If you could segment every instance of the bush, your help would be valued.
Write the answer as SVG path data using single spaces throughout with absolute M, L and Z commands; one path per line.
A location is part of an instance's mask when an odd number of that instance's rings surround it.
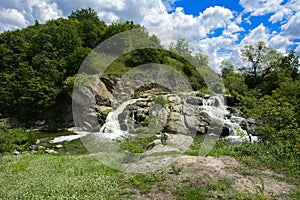
M 23 151 L 27 149 L 28 149 L 29 146 L 35 144 L 36 142 L 36 138 L 34 134 L 29 132 L 24 132 L 24 130 L 20 129 L 11 129 L 11 128 L 7 126 L 3 126 L 1 127 L 0 128 L 0 153 L 6 153 L 11 152 L 14 150 Z

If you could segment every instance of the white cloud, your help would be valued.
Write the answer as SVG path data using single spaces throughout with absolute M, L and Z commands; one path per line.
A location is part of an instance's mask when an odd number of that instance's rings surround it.
M 165 6 L 168 12 L 169 11 L 173 11 L 175 9 L 174 4 L 176 2 L 181 1 L 179 0 L 162 0 L 162 2 Z
M 269 13 L 273 13 L 280 9 L 281 7 L 281 3 L 284 1 L 282 0 L 240 0 L 240 5 L 244 8 L 244 12 L 249 13 L 251 13 L 252 16 L 261 16 Z
M 213 6 L 215 7 L 210 7 L 205 10 L 204 9 L 203 15 L 201 12 L 198 18 L 198 19 L 202 26 L 204 26 L 208 28 L 206 29 L 211 29 L 222 28 L 226 26 L 230 21 L 233 17 L 232 11 L 226 8 L 218 6 Z
M 198 48 L 200 49 L 203 54 L 209 56 L 209 59 L 211 67 L 217 71 L 220 72 L 220 65 L 223 60 L 227 60 L 231 59 L 232 53 L 235 49 L 235 46 L 238 39 L 238 34 L 234 34 L 227 32 L 227 33 L 220 36 L 219 37 L 207 38 L 200 40 L 198 44 Z
M 270 33 L 269 35 L 268 30 L 261 22 L 261 24 L 252 30 L 251 30 L 249 34 L 244 37 L 241 42 L 242 47 L 243 46 L 253 44 L 259 42 L 257 41 L 262 41 L 267 42 L 270 38 Z
M 274 23 L 282 21 L 284 18 L 289 17 L 293 14 L 292 10 L 288 8 L 282 7 L 281 9 L 277 10 L 275 14 L 272 15 L 269 19 L 270 22 Z
M 286 53 L 286 50 L 288 46 L 292 44 L 292 43 L 288 38 L 281 35 L 274 35 L 268 42 L 269 46 L 270 46 L 275 49 L 284 54 Z
M 249 20 L 251 16 L 263 16 L 267 14 L 272 14 L 269 19 L 269 21 L 273 23 L 280 22 L 285 21 L 283 20 L 288 20 L 295 12 L 300 11 L 300 1 L 296 0 L 290 0 L 286 1 L 282 0 L 240 0 L 240 4 L 244 9 L 243 13 L 250 13 L 250 16 L 246 19 Z M 251 23 L 250 21 L 249 24 Z
M 290 19 L 287 23 L 282 26 L 282 30 L 284 35 L 289 37 L 291 39 L 299 39 L 300 37 L 300 11 L 290 18 Z
M 62 12 L 58 8 L 56 3 L 49 0 L 29 0 L 17 1 L 3 0 L 0 5 L 2 14 L 0 22 L 1 23 L 0 32 L 7 30 L 22 28 L 28 25 L 33 24 L 34 20 L 36 19 L 43 23 L 50 19 L 54 19 L 62 16 Z M 9 19 L 12 22 L 11 25 L 7 24 L 2 24 Z
M 0 31 L 7 30 L 16 29 L 24 27 L 27 25 L 28 25 L 28 21 L 27 21 L 22 13 L 15 9 L 8 9 L 0 8 L 0 20 L 1 18 L 0 25 Z

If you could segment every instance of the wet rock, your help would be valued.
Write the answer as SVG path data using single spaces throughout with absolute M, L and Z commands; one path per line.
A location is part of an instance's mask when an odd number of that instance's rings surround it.
M 225 105 L 230 106 L 235 106 L 236 104 L 236 98 L 234 96 L 230 95 L 224 95 L 224 97 Z
M 221 136 L 229 136 L 230 135 L 230 131 L 228 127 L 224 126 L 222 129 Z

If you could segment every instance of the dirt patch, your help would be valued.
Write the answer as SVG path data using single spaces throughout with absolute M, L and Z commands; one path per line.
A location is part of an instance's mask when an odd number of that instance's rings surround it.
M 165 179 L 159 183 L 155 184 L 149 193 L 141 194 L 137 189 L 135 194 L 128 199 L 177 199 L 176 192 L 177 188 L 187 185 L 200 189 L 206 187 L 208 182 L 209 183 L 221 181 L 225 181 L 230 184 L 232 188 L 235 192 L 242 191 L 247 192 L 253 195 L 257 194 L 259 191 L 263 190 L 263 193 L 271 197 L 271 199 L 289 199 L 289 193 L 295 186 L 271 177 L 279 177 L 283 176 L 270 170 L 262 171 L 255 169 L 248 168 L 233 158 L 227 156 L 213 157 L 187 156 L 185 155 L 180 157 L 177 161 L 167 168 L 165 172 L 167 175 Z M 207 198 L 211 200 L 216 198 Z

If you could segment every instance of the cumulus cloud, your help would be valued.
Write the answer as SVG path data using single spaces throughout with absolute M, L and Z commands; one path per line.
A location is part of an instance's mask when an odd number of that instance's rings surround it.
M 279 51 L 284 54 L 286 53 L 286 50 L 288 46 L 292 44 L 292 43 L 288 38 L 281 35 L 275 35 L 268 41 L 270 42 L 268 42 L 271 47 Z
M 243 46 L 253 44 L 259 42 L 257 41 L 262 41 L 267 42 L 269 40 L 270 36 L 269 32 L 268 34 L 268 29 L 265 27 L 263 23 L 261 23 L 261 24 L 252 30 L 251 30 L 249 34 L 244 37 L 241 42 L 242 47 Z
M 165 6 L 168 12 L 169 11 L 172 11 L 176 8 L 174 6 L 175 2 L 181 1 L 179 0 L 162 0 L 162 2 Z
M 277 11 L 281 8 L 281 2 L 282 4 L 283 0 L 254 0 L 256 1 L 250 0 L 240 0 L 240 5 L 244 8 L 244 12 L 251 13 L 252 16 L 259 16 L 264 15 L 269 13 L 273 13 Z
M 287 36 L 292 39 L 299 39 L 300 37 L 300 11 L 290 18 L 290 19 L 287 23 L 282 26 L 282 30 L 284 35 Z
M 240 4 L 244 9 L 244 13 L 250 13 L 250 17 L 246 19 L 249 20 L 251 16 L 263 16 L 267 14 L 272 14 L 269 19 L 269 21 L 273 23 L 279 22 L 290 19 L 290 17 L 292 17 L 294 13 L 300 11 L 300 1 L 296 0 L 290 0 L 286 1 L 282 0 L 255 0 L 257 1 L 249 0 L 240 0 Z
M 281 9 L 277 10 L 275 14 L 272 15 L 269 19 L 270 22 L 275 23 L 281 21 L 285 18 L 287 18 L 291 16 L 292 16 L 293 13 L 291 9 L 282 7 Z
M 27 0 L 19 1 L 3 0 L 1 3 L 1 17 L 0 24 L 1 22 L 0 30 L 1 32 L 7 30 L 22 28 L 29 25 L 33 23 L 35 19 L 43 23 L 51 19 L 55 19 L 62 16 L 62 12 L 58 8 L 57 3 L 47 0 Z M 9 21 L 9 23 L 5 23 Z
M 15 29 L 19 28 L 24 27 L 27 25 L 28 25 L 28 21 L 27 21 L 22 13 L 15 9 L 9 9 L 1 8 L 0 11 L 0 20 L 1 18 L 0 25 L 0 31 L 7 30 Z

